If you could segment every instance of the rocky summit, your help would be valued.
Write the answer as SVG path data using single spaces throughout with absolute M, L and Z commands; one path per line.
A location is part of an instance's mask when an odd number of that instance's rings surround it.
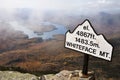
M 83 76 L 81 72 L 81 70 L 67 71 L 69 70 L 64 70 L 60 72 L 56 74 L 52 74 L 44 75 L 39 77 L 28 73 L 22 73 L 14 71 L 0 71 L 0 80 L 94 80 L 94 75 L 93 74 L 95 73 L 91 72 L 87 73 L 90 75 L 83 79 L 82 76 L 83 78 Z

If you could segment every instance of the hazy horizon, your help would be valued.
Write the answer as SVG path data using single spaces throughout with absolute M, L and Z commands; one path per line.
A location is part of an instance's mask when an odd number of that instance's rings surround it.
M 28 8 L 32 10 L 46 11 L 49 10 L 64 10 L 64 11 L 69 13 L 72 12 L 72 13 L 79 12 L 80 15 L 81 13 L 81 12 L 85 14 L 90 12 L 92 13 L 101 12 L 99 11 L 119 12 L 120 8 L 120 1 L 118 0 L 74 0 L 76 1 L 72 0 L 0 0 L 0 9 L 5 9 L 3 10 L 11 11 L 17 8 Z
M 46 30 L 44 25 L 41 26 L 40 23 L 46 21 L 51 22 L 54 24 L 61 24 L 68 29 L 72 29 L 82 22 L 86 19 L 90 19 L 92 21 L 96 28 L 95 29 L 103 33 L 115 33 L 119 31 L 119 17 L 120 11 L 119 13 L 120 7 L 120 1 L 116 0 L 77 0 L 76 1 L 72 0 L 33 0 L 0 0 L 0 26 L 1 24 L 0 30 L 10 27 L 9 28 L 12 26 L 8 23 L 16 21 L 20 26 L 16 26 L 11 28 L 16 28 L 21 29 L 21 27 L 24 27 L 34 31 L 49 31 L 54 30 L 53 26 L 53 24 L 51 28 L 51 24 Z M 3 25 L 3 24 L 5 24 L 4 28 Z M 23 28 L 22 31 L 24 32 Z M 110 25 L 110 29 L 109 27 Z M 107 28 L 107 32 L 106 30 Z M 42 30 L 43 29 L 45 30 Z

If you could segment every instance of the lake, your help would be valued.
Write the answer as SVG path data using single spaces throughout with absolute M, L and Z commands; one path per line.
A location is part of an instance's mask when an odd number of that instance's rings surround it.
M 57 24 L 49 22 L 40 22 L 40 24 L 49 25 L 53 25 L 57 28 L 51 31 L 46 32 L 42 32 L 44 33 L 40 35 L 39 34 L 34 32 L 34 31 L 30 29 L 26 26 L 23 25 L 23 24 L 16 21 L 12 21 L 8 23 L 12 26 L 11 27 L 18 31 L 20 31 L 24 33 L 26 36 L 27 34 L 29 38 L 42 37 L 44 39 L 48 39 L 53 37 L 53 35 L 60 34 L 65 34 L 65 33 L 67 30 L 65 26 L 60 24 Z

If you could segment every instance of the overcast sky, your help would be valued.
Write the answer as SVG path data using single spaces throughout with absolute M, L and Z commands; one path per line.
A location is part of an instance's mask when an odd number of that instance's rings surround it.
M 44 10 L 50 10 L 48 9 L 57 10 L 80 10 L 78 11 L 89 10 L 87 11 L 92 10 L 113 10 L 117 9 L 115 10 L 120 10 L 120 0 L 0 0 L 0 8 L 12 9 L 15 8 L 30 8 Z

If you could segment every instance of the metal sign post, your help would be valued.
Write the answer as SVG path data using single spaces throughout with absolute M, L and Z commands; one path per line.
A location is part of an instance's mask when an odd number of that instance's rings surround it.
M 83 70 L 82 71 L 83 75 L 87 75 L 88 73 L 88 68 L 89 56 L 88 54 L 84 54 L 84 58 L 83 65 Z

